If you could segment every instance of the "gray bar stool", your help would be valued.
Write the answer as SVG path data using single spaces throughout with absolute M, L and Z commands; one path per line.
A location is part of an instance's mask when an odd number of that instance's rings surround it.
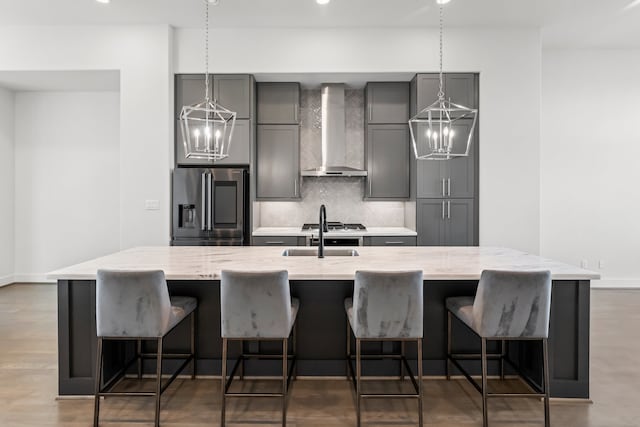
M 423 271 L 392 272 L 374 271 L 356 271 L 354 285 L 354 297 L 345 299 L 345 307 L 348 319 L 347 330 L 347 356 L 348 366 L 356 394 L 357 427 L 361 426 L 361 400 L 367 398 L 410 398 L 418 400 L 419 426 L 423 426 L 422 346 L 423 330 Z M 375 359 L 384 358 L 400 359 L 401 379 L 404 380 L 404 369 L 406 368 L 416 393 L 387 394 L 383 393 L 368 394 L 362 393 L 362 359 Z M 401 354 L 361 355 L 361 341 L 384 341 L 401 342 Z M 413 374 L 405 356 L 405 344 L 409 340 L 417 343 L 417 379 Z M 351 353 L 351 330 L 355 336 L 356 356 L 355 354 L 356 370 L 355 376 L 352 361 L 354 357 Z
M 225 427 L 226 398 L 235 397 L 282 397 L 282 425 L 286 426 L 286 416 L 288 389 L 295 367 L 295 322 L 299 308 L 299 301 L 291 297 L 287 271 L 257 272 L 221 271 L 221 334 L 223 343 L 222 348 L 222 385 L 221 426 Z M 282 359 L 282 391 L 278 393 L 250 393 L 228 392 L 239 366 L 241 367 L 240 380 L 244 374 L 244 361 L 249 358 L 258 359 Z M 239 341 L 242 349 L 244 341 L 282 341 L 282 355 L 246 354 L 242 351 L 235 363 L 227 381 L 227 353 L 228 341 Z M 288 355 L 288 338 L 293 335 L 293 355 Z M 289 358 L 293 362 L 288 365 Z
M 545 426 L 549 427 L 549 385 L 548 340 L 551 294 L 551 275 L 549 271 L 534 271 L 530 272 L 485 270 L 482 274 L 477 289 L 475 297 L 459 297 L 447 298 L 446 307 L 448 312 L 447 331 L 447 379 L 450 379 L 450 363 L 460 370 L 471 383 L 482 395 L 483 417 L 483 426 L 488 427 L 487 399 L 491 397 L 531 397 L 544 399 L 544 408 Z M 504 379 L 504 365 L 505 361 L 518 371 L 518 367 L 513 364 L 506 353 L 505 341 L 538 340 L 542 342 L 543 364 L 543 385 L 539 386 L 529 381 L 527 377 L 520 374 L 533 391 L 528 393 L 489 393 L 487 382 L 487 358 L 500 360 L 501 379 Z M 451 332 L 452 316 L 456 317 L 467 327 L 481 338 L 481 354 L 452 354 Z M 482 385 L 478 384 L 460 365 L 459 360 L 480 360 L 482 367 Z M 501 354 L 487 354 L 487 340 L 501 341 Z
M 96 291 L 97 362 L 96 367 L 94 427 L 99 425 L 100 396 L 144 396 L 155 397 L 155 427 L 159 426 L 161 395 L 188 364 L 192 363 L 192 380 L 196 375 L 195 356 L 195 325 L 197 309 L 197 299 L 190 297 L 170 297 L 163 271 L 119 271 L 97 270 Z M 103 340 L 137 340 L 137 351 L 135 356 L 115 375 L 103 385 Z M 114 388 L 134 362 L 138 361 L 138 379 L 142 374 L 142 359 L 156 359 L 156 381 L 155 392 L 115 392 Z M 191 322 L 191 338 L 190 353 L 163 355 L 163 338 L 189 315 Z M 163 358 L 184 359 L 181 365 L 168 381 L 162 384 L 162 366 Z M 157 352 L 153 354 L 142 353 L 141 340 L 155 340 L 157 344 Z

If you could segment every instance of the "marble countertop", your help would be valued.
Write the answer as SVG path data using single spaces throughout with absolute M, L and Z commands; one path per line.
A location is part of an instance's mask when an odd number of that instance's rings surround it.
M 330 231 L 323 234 L 327 237 L 344 236 L 346 235 L 355 237 L 368 236 L 417 236 L 417 232 L 405 227 L 367 227 L 367 230 Z M 305 236 L 317 235 L 319 231 L 302 231 L 300 227 L 259 227 L 254 230 L 252 234 L 255 237 L 266 236 L 264 237 L 281 236 Z
M 356 270 L 382 270 L 395 271 L 423 269 L 425 280 L 478 280 L 483 269 L 535 270 L 549 269 L 554 280 L 590 280 L 600 278 L 599 274 L 563 263 L 507 248 L 487 247 L 357 247 L 360 257 L 328 257 L 321 259 L 314 256 L 292 257 L 282 257 L 284 247 L 159 247 L 133 248 L 48 273 L 49 279 L 95 280 L 97 269 L 120 269 L 127 270 L 162 269 L 168 280 L 219 280 L 221 269 L 261 271 L 287 269 L 291 280 L 353 280 Z

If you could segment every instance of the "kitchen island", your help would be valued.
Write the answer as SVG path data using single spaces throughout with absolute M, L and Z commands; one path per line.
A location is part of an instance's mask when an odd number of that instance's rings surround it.
M 353 293 L 353 279 L 356 270 L 422 270 L 424 274 L 424 324 L 423 365 L 427 376 L 443 376 L 445 369 L 445 335 L 446 315 L 444 300 L 451 296 L 474 295 L 481 272 L 486 269 L 532 270 L 551 270 L 553 283 L 550 334 L 551 397 L 589 398 L 589 302 L 590 280 L 600 278 L 596 273 L 558 262 L 506 248 L 476 247 L 356 247 L 359 256 L 318 258 L 311 256 L 284 257 L 281 247 L 142 247 L 123 251 L 50 273 L 49 277 L 58 280 L 59 395 L 84 395 L 93 393 L 96 342 L 95 329 L 95 279 L 97 269 L 162 269 L 165 273 L 171 294 L 197 297 L 199 301 L 197 362 L 199 375 L 220 375 L 221 357 L 219 280 L 221 270 L 266 270 L 283 269 L 289 272 L 292 295 L 300 299 L 301 307 L 298 316 L 298 376 L 346 376 L 346 317 L 342 301 Z M 508 355 L 530 380 L 539 383 L 541 362 L 538 342 L 515 342 L 508 345 Z M 114 372 L 133 352 L 133 346 L 119 341 L 105 347 L 106 376 Z M 457 322 L 453 330 L 458 351 L 477 351 L 481 342 Z M 372 360 L 364 370 L 364 375 L 398 375 L 399 367 L 395 361 Z M 188 325 L 180 325 L 166 340 L 167 350 L 178 350 L 188 345 Z M 246 375 L 273 375 L 278 373 L 278 362 L 256 364 L 248 362 Z M 398 352 L 399 343 L 370 344 L 365 350 L 389 353 Z M 265 343 L 245 343 L 245 352 L 275 351 L 278 347 Z M 408 358 L 416 363 L 415 348 L 407 347 Z M 478 373 L 479 364 L 471 362 L 467 367 L 473 372 Z M 497 372 L 498 364 L 490 365 L 490 373 Z M 152 373 L 153 367 L 150 363 L 145 369 Z M 231 358 L 240 351 L 229 352 Z

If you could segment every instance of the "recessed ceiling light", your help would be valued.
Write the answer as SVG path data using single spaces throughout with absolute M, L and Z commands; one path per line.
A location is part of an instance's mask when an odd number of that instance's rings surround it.
M 103 4 L 107 4 L 110 3 L 110 0 L 95 0 L 98 2 Z
M 437 3 L 442 5 L 445 4 L 449 3 L 452 0 L 436 0 Z
M 324 5 L 328 4 L 331 1 L 329 0 L 316 0 L 317 4 Z

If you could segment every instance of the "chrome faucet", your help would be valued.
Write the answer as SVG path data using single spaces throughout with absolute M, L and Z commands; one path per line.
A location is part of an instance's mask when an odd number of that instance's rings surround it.
M 319 239 L 318 254 L 318 258 L 324 258 L 324 240 L 323 233 L 328 231 L 328 226 L 326 218 L 326 208 L 324 204 L 320 206 L 319 219 Z

